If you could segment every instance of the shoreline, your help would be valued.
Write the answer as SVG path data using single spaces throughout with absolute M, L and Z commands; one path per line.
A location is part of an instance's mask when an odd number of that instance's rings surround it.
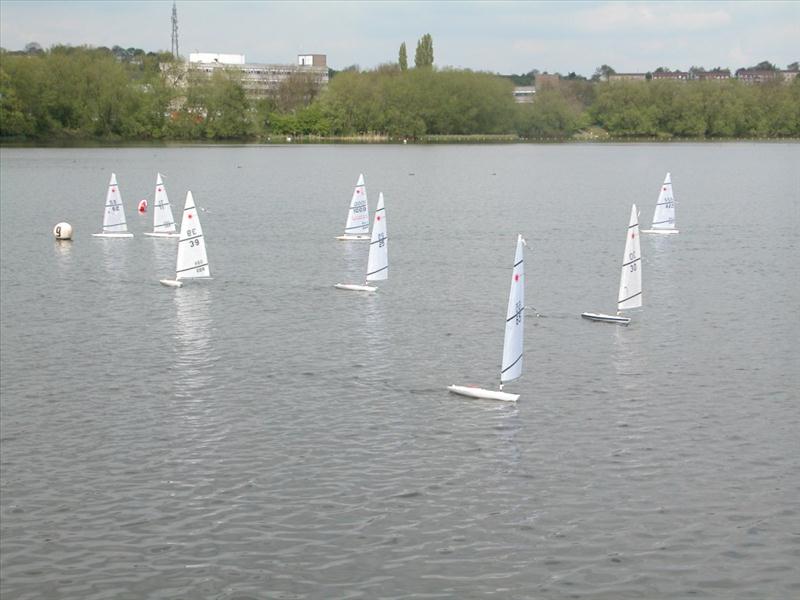
M 387 136 L 372 135 L 366 136 L 271 136 L 266 139 L 190 140 L 173 139 L 169 140 L 115 140 L 93 139 L 13 140 L 0 140 L 0 148 L 62 148 L 157 147 L 248 146 L 314 145 L 455 145 L 514 144 L 653 144 L 688 143 L 692 144 L 753 142 L 770 143 L 800 143 L 800 137 L 781 136 L 741 137 L 674 137 L 654 136 L 642 137 L 588 136 L 523 138 L 512 134 L 470 135 L 432 135 L 417 139 L 398 139 Z

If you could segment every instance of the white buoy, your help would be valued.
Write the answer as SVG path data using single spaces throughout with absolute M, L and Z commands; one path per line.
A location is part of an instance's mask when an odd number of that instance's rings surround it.
M 71 240 L 73 232 L 72 226 L 68 223 L 64 222 L 59 222 L 61 223 L 56 224 L 53 230 L 54 237 L 58 240 Z

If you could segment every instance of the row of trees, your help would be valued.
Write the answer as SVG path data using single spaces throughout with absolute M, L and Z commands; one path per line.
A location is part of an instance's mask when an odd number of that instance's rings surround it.
M 109 49 L 81 48 L 56 45 L 47 52 L 37 52 L 27 55 L 0 54 L 0 136 L 45 139 L 60 137 L 117 137 L 135 139 L 150 137 L 151 132 L 163 130 L 167 122 L 166 108 L 171 94 L 159 72 L 159 62 L 169 59 L 169 54 L 139 54 L 134 62 L 121 60 Z
M 746 85 L 734 80 L 720 82 L 707 81 L 676 84 L 665 81 L 647 83 L 637 82 L 621 82 L 597 86 L 596 98 L 588 108 L 589 120 L 618 136 L 657 136 L 706 137 L 800 136 L 800 80 L 788 85 L 778 82 L 760 85 Z
M 616 136 L 685 136 L 689 137 L 776 136 L 800 136 L 800 81 L 749 86 L 738 81 L 673 83 L 668 81 L 597 83 L 578 77 L 560 79 L 556 85 L 538 87 L 534 103 L 516 104 L 513 99 L 513 83 L 507 78 L 467 70 L 433 69 L 433 41 L 428 34 L 418 41 L 414 68 L 408 68 L 404 43 L 400 48 L 397 62 L 366 71 L 355 68 L 337 73 L 323 92 L 310 77 L 300 74 L 290 77 L 269 97 L 253 101 L 246 96 L 237 71 L 217 71 L 210 77 L 203 73 L 185 73 L 181 65 L 169 62 L 171 56 L 119 48 L 115 50 L 60 46 L 25 54 L 0 52 L 0 137 L 45 140 L 57 138 L 158 139 L 264 139 L 273 134 L 336 136 L 372 134 L 414 139 L 427 135 L 514 134 L 527 138 L 567 137 L 594 125 Z

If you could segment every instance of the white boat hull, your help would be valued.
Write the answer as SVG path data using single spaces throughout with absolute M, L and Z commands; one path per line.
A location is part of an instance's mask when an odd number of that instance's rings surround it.
M 179 238 L 181 233 L 172 233 L 150 232 L 144 232 L 144 236 L 163 238 Z
M 334 287 L 338 289 L 354 291 L 367 292 L 375 292 L 378 288 L 373 286 L 352 284 L 345 284 L 337 283 Z
M 604 322 L 615 323 L 624 325 L 628 325 L 631 319 L 629 317 L 625 317 L 614 315 L 601 314 L 595 313 L 585 312 L 580 315 L 586 319 L 599 322 Z
M 473 398 L 480 399 L 494 400 L 508 402 L 515 402 L 521 397 L 517 394 L 512 394 L 496 390 L 489 390 L 477 387 L 470 386 L 450 385 L 447 389 L 453 393 Z
M 679 230 L 675 229 L 652 229 L 650 230 L 641 230 L 641 233 L 645 233 L 666 234 L 675 234 L 679 233 Z
M 112 238 L 130 238 L 134 237 L 134 233 L 95 233 L 91 235 L 95 237 Z
M 344 234 L 346 235 L 337 236 L 336 239 L 342 241 L 369 241 L 372 237 L 369 235 L 350 235 Z
M 162 279 L 158 281 L 163 285 L 169 287 L 173 287 L 177 288 L 182 286 L 183 285 L 181 281 L 175 280 Z

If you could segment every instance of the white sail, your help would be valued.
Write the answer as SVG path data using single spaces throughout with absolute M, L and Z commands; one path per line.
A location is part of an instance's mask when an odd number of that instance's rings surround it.
M 205 278 L 210 277 L 210 273 L 203 234 L 198 215 L 191 191 L 187 193 L 182 219 L 176 266 L 176 280 L 195 278 Z
M 115 174 L 113 172 L 110 178 L 105 205 L 105 209 L 103 225 L 103 234 L 118 234 L 127 232 L 127 227 L 121 195 Z
M 364 178 L 363 174 L 360 174 L 352 196 L 344 233 L 347 235 L 366 235 L 369 231 L 369 220 L 367 195 Z
M 675 229 L 676 223 L 676 212 L 670 173 L 668 172 L 661 187 L 654 213 L 652 227 L 654 229 Z
M 524 304 L 524 273 L 523 250 L 524 241 L 521 235 L 518 235 L 507 310 L 501 371 L 501 383 L 509 382 L 521 376 L 522 372 L 523 358 Z
M 642 307 L 642 268 L 637 209 L 635 203 L 631 210 L 631 214 L 626 236 L 626 244 L 622 263 L 620 283 L 618 298 L 618 310 Z
M 377 206 L 374 217 L 374 221 L 370 244 L 366 280 L 373 281 L 384 280 L 388 278 L 388 241 L 386 217 L 383 194 L 380 192 Z
M 158 172 L 157 177 L 154 202 L 153 227 L 153 233 L 167 234 L 176 232 L 176 227 L 173 215 L 165 188 L 160 173 Z

